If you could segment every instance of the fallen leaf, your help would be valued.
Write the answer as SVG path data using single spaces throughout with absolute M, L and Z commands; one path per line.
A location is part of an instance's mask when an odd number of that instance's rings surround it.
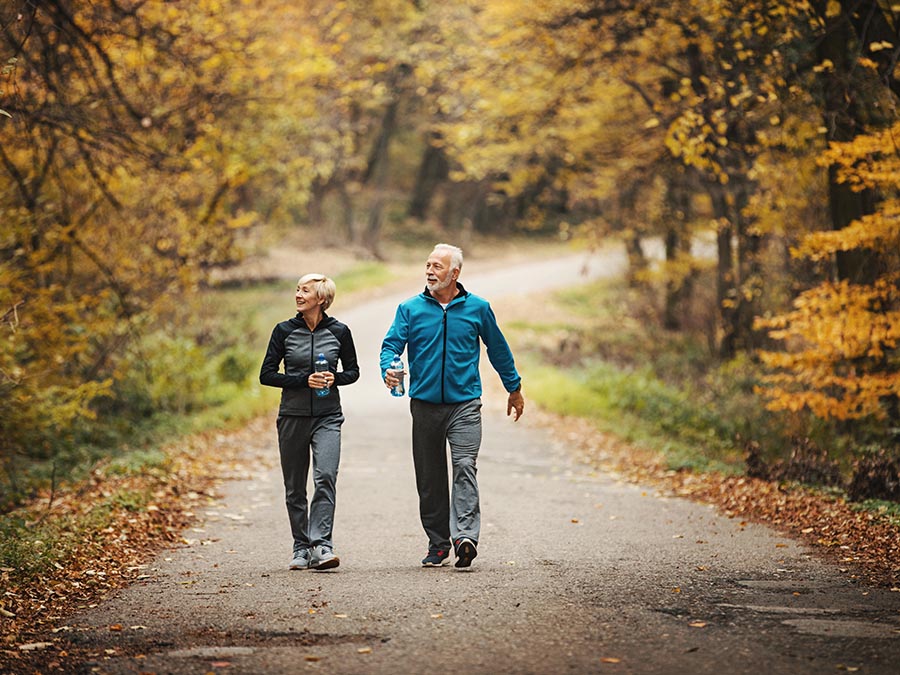
M 304 657 L 307 662 L 316 662 L 321 660 L 321 656 L 312 655 L 308 655 Z
M 30 643 L 19 645 L 18 648 L 21 651 L 32 651 L 45 649 L 52 646 L 52 642 L 37 642 L 35 643 Z
M 786 548 L 787 546 L 787 544 L 783 543 L 776 543 L 775 546 L 777 548 Z
M 572 517 L 571 522 L 576 524 L 580 522 L 579 519 L 575 518 L 573 518 Z
M 707 626 L 707 623 L 703 621 L 694 621 L 687 624 L 691 627 L 698 628 L 703 628 Z
M 621 662 L 621 659 L 613 657 L 604 657 L 600 659 L 602 663 L 608 663 L 612 664 Z
M 123 630 L 123 626 L 120 624 L 112 624 L 114 625 L 109 626 L 109 630 L 118 632 Z
M 224 668 L 232 666 L 231 662 L 225 661 L 215 661 L 210 663 L 210 666 L 214 668 Z
M 802 533 L 807 534 L 815 531 L 813 527 L 809 527 L 801 530 Z
M 443 618 L 443 614 L 441 613 L 431 614 L 431 618 L 435 619 L 439 619 Z

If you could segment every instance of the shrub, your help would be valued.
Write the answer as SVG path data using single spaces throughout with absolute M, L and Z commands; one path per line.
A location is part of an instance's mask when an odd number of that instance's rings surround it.
M 855 460 L 851 477 L 847 490 L 849 498 L 855 501 L 860 501 L 869 499 L 888 500 L 900 502 L 900 457 L 887 451 L 883 447 L 866 454 Z

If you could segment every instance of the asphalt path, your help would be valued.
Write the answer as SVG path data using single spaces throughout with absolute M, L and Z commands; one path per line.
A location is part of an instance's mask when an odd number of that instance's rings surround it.
M 358 383 L 341 391 L 346 415 L 334 535 L 341 566 L 329 572 L 288 571 L 291 543 L 277 459 L 274 418 L 247 444 L 246 463 L 254 468 L 246 478 L 225 483 L 218 499 L 197 501 L 198 525 L 184 532 L 185 544 L 166 551 L 144 569 L 140 580 L 98 606 L 65 621 L 67 638 L 92 654 L 81 671 L 105 673 L 496 673 L 823 673 L 843 669 L 865 673 L 900 673 L 900 592 L 856 584 L 846 571 L 772 530 L 719 515 L 710 507 L 616 480 L 574 460 L 564 441 L 525 416 L 518 424 L 505 416 L 505 397 L 492 385 L 485 394 L 484 438 L 479 463 L 483 526 L 479 554 L 471 570 L 420 568 L 427 542 L 419 524 L 410 452 L 408 399 L 392 399 L 378 378 L 377 350 L 399 299 L 398 295 L 334 312 L 352 328 L 364 375 Z M 559 257 L 494 272 L 485 264 L 466 266 L 461 279 L 469 290 L 490 299 L 515 296 L 528 303 L 554 287 L 570 285 L 591 276 L 619 273 L 625 264 L 619 255 Z M 419 291 L 423 280 L 415 278 L 405 296 Z

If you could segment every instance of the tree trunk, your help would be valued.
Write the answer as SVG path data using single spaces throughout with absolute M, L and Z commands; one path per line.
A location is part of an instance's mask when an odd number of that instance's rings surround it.
M 726 196 L 721 189 L 715 188 L 711 196 L 714 213 L 719 223 L 717 238 L 716 295 L 720 337 L 718 343 L 719 354 L 723 358 L 731 358 L 736 354 L 737 346 L 734 318 L 737 296 L 733 241 L 734 231 Z
M 328 185 L 317 180 L 311 187 L 309 200 L 307 204 L 307 220 L 310 225 L 314 227 L 321 227 L 323 224 L 323 202 L 328 190 Z
M 437 140 L 438 134 L 432 133 L 428 141 L 417 175 L 409 205 L 408 212 L 409 217 L 424 220 L 427 216 L 430 205 L 436 189 L 449 176 L 449 163 L 442 148 L 435 146 L 432 141 Z
M 667 176 L 668 184 L 665 208 L 663 214 L 666 230 L 664 239 L 666 260 L 670 267 L 666 274 L 663 326 L 669 330 L 680 330 L 684 325 L 684 318 L 689 311 L 688 302 L 692 291 L 693 271 L 683 270 L 679 262 L 690 259 L 690 233 L 687 228 L 691 218 L 691 207 L 690 194 L 686 184 L 684 170 L 679 167 Z
M 847 47 L 859 43 L 857 35 L 852 22 L 854 14 L 864 13 L 868 16 L 883 16 L 880 9 L 871 2 L 853 1 L 852 6 L 845 2 L 845 13 L 837 17 L 829 17 L 822 12 L 827 28 L 817 51 L 821 61 L 828 60 L 834 65 L 834 71 L 823 73 L 824 115 L 828 141 L 848 142 L 864 132 L 868 114 L 852 84 L 852 73 L 858 66 L 854 49 Z M 828 184 L 829 204 L 832 228 L 836 230 L 841 229 L 863 216 L 874 212 L 876 199 L 870 189 L 855 193 L 848 184 L 839 184 L 837 166 L 830 166 L 828 172 Z M 837 278 L 855 283 L 871 283 L 875 266 L 874 254 L 870 250 L 852 250 L 836 254 L 835 269 Z M 862 23 L 856 30 L 865 32 L 867 23 Z
M 641 273 L 646 270 L 648 263 L 646 256 L 643 249 L 641 234 L 636 229 L 631 229 L 625 237 L 625 245 L 628 263 L 628 268 L 626 272 L 626 280 L 629 287 L 635 288 L 641 284 Z
M 626 219 L 629 215 L 633 216 L 639 189 L 639 182 L 633 181 L 623 188 L 619 193 L 617 208 L 617 230 L 626 230 L 625 244 L 628 262 L 628 268 L 626 272 L 626 280 L 629 287 L 634 288 L 644 285 L 644 274 L 649 264 L 642 246 L 642 232 L 636 227 L 625 228 L 624 224 Z
M 352 197 L 348 189 L 347 184 L 342 182 L 337 189 L 343 213 L 343 225 L 346 232 L 347 240 L 353 245 L 358 245 L 358 241 L 360 237 L 355 222 L 355 211 Z
M 385 111 L 380 132 L 372 149 L 363 181 L 372 186 L 372 198 L 369 214 L 364 229 L 353 242 L 377 258 L 380 257 L 379 250 L 380 235 L 384 219 L 384 211 L 387 200 L 387 192 L 389 173 L 389 147 L 397 125 L 397 114 L 400 100 L 396 96 L 388 105 Z

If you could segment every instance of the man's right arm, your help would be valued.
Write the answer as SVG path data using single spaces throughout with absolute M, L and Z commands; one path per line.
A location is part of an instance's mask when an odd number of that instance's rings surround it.
M 384 338 L 381 349 L 380 356 L 380 366 L 383 380 L 394 356 L 395 355 L 402 355 L 407 345 L 409 323 L 408 312 L 401 304 L 397 309 L 394 319 Z

